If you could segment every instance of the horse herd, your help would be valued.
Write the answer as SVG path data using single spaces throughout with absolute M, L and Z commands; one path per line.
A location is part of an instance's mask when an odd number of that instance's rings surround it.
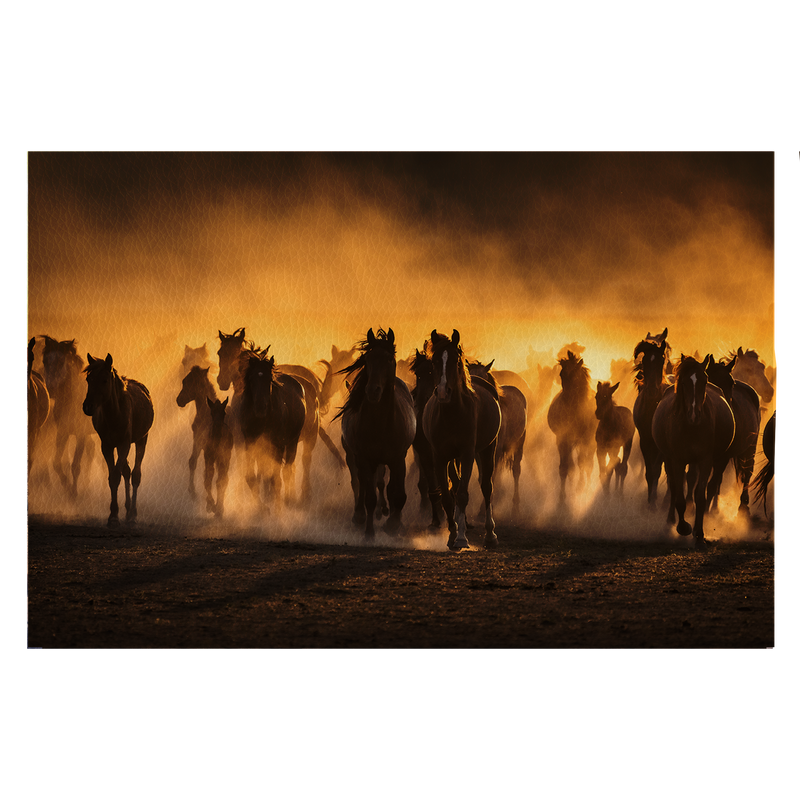
M 397 360 L 394 330 L 367 331 L 366 338 L 348 351 L 333 347 L 330 360 L 321 361 L 326 378 L 301 365 L 282 364 L 238 329 L 229 335 L 219 331 L 217 388 L 208 375 L 213 365 L 205 348 L 185 348 L 178 407 L 194 404 L 188 490 L 195 497 L 195 471 L 202 452 L 206 511 L 222 518 L 232 458 L 235 453 L 247 485 L 263 508 L 278 502 L 306 504 L 312 492 L 311 463 L 315 446 L 320 439 L 342 467 L 348 467 L 354 503 L 352 520 L 373 538 L 376 517 L 387 516 L 386 531 L 403 532 L 407 455 L 411 448 L 419 470 L 419 496 L 430 504 L 432 530 L 447 524 L 450 550 L 469 548 L 467 510 L 474 464 L 483 501 L 485 548 L 497 546 L 492 506 L 493 482 L 499 466 L 508 466 L 514 479 L 513 511 L 519 513 L 519 478 L 526 442 L 543 435 L 536 411 L 547 397 L 546 422 L 559 454 L 559 500 L 566 503 L 568 486 L 585 487 L 596 457 L 603 491 L 622 494 L 636 430 L 643 459 L 648 506 L 655 507 L 662 467 L 667 479 L 668 521 L 683 535 L 693 534 L 697 546 L 704 545 L 703 516 L 717 507 L 723 475 L 730 462 L 742 487 L 739 512 L 749 514 L 749 496 L 763 409 L 771 402 L 774 390 L 755 351 L 740 349 L 721 360 L 696 354 L 671 362 L 667 332 L 642 338 L 624 368 L 630 379 L 592 383 L 578 344 L 565 347 L 552 367 L 540 367 L 541 396 L 522 375 L 467 359 L 457 329 L 449 337 L 433 330 L 421 349 L 405 360 Z M 155 413 L 150 393 L 142 383 L 119 375 L 110 354 L 101 360 L 88 354 L 85 366 L 74 341 L 43 336 L 43 375 L 33 368 L 36 336 L 28 344 L 28 471 L 30 475 L 39 432 L 50 414 L 57 428 L 52 467 L 71 497 L 76 498 L 82 458 L 93 446 L 92 430 L 98 434 L 107 469 L 111 500 L 108 526 L 119 525 L 118 487 L 124 479 L 126 520 L 135 521 L 143 461 Z M 752 483 L 758 499 L 764 499 L 774 471 L 774 412 L 764 428 L 762 443 L 768 461 Z M 321 423 L 338 396 L 346 398 L 330 421 L 340 420 L 342 454 Z M 298 494 L 295 485 L 295 461 L 302 444 L 303 480 Z M 634 391 L 632 409 L 615 400 L 629 387 Z M 66 446 L 69 437 L 76 438 L 72 463 L 67 465 Z M 687 499 L 694 499 L 694 525 L 685 520 Z M 559 376 L 561 388 L 550 401 L 548 383 Z M 131 447 L 136 448 L 133 469 L 127 463 Z M 232 397 L 219 398 L 217 390 L 232 392 Z

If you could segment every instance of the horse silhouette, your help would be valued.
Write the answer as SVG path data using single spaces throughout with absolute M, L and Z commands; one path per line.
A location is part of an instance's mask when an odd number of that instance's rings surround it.
M 721 474 L 729 458 L 728 453 L 734 437 L 735 427 L 733 412 L 718 387 L 708 382 L 706 370 L 711 360 L 708 355 L 701 364 L 692 357 L 682 357 L 676 368 L 676 385 L 666 392 L 655 411 L 652 423 L 653 438 L 664 459 L 671 497 L 667 520 L 669 524 L 674 524 L 676 509 L 679 519 L 676 530 L 682 535 L 693 534 L 696 546 L 702 547 L 705 541 L 703 524 L 707 503 L 707 489 L 709 482 Z M 693 527 L 685 519 L 686 500 L 684 490 L 687 466 L 693 467 L 696 474 L 694 486 L 695 517 Z
M 496 547 L 497 539 L 492 511 L 493 476 L 497 441 L 501 423 L 501 413 L 497 392 L 491 384 L 478 377 L 472 378 L 466 367 L 458 330 L 453 331 L 452 339 L 433 330 L 429 342 L 429 355 L 432 361 L 435 392 L 427 401 L 423 414 L 423 429 L 433 451 L 434 476 L 441 493 L 449 530 L 448 547 L 454 551 L 468 548 L 466 516 L 473 462 L 477 460 L 480 484 L 485 506 L 485 528 L 484 547 Z M 451 490 L 449 469 L 451 463 L 458 482 Z
M 206 493 L 207 503 L 206 507 L 208 512 L 213 512 L 217 518 L 222 518 L 224 514 L 224 503 L 229 477 L 229 470 L 233 445 L 233 434 L 225 419 L 228 402 L 228 398 L 222 401 L 208 397 L 206 403 L 210 413 L 210 427 L 204 453 L 204 486 Z M 216 475 L 216 500 L 214 499 L 212 490 L 215 473 Z
M 124 480 L 126 521 L 135 521 L 137 517 L 137 496 L 141 478 L 141 467 L 154 417 L 153 406 L 148 389 L 137 381 L 119 375 L 113 365 L 112 355 L 108 354 L 105 359 L 96 359 L 87 353 L 88 364 L 84 371 L 86 375 L 87 391 L 82 407 L 84 413 L 92 418 L 92 423 L 100 438 L 102 452 L 108 468 L 108 482 L 111 494 L 111 501 L 108 525 L 112 527 L 119 524 L 117 494 L 121 476 Z M 135 445 L 135 463 L 132 471 L 127 461 L 131 445 Z
M 609 493 L 612 474 L 616 477 L 615 488 L 622 496 L 635 429 L 632 413 L 629 408 L 615 404 L 613 396 L 619 387 L 619 383 L 602 382 L 598 381 L 595 394 L 596 408 L 596 416 L 599 421 L 595 435 L 597 459 L 601 484 L 605 492 Z M 622 458 L 618 455 L 622 449 Z
M 192 498 L 196 497 L 195 482 L 195 471 L 197 462 L 201 452 L 207 458 L 206 448 L 211 427 L 211 417 L 207 400 L 217 400 L 217 394 L 208 376 L 209 368 L 203 368 L 199 366 L 193 366 L 183 379 L 181 390 L 176 399 L 177 405 L 182 408 L 186 407 L 189 403 L 195 403 L 195 416 L 191 425 L 193 440 L 192 449 L 189 459 L 189 475 L 188 492 Z
M 28 431 L 27 435 L 28 451 L 28 477 L 30 477 L 38 436 L 50 413 L 50 399 L 43 376 L 37 371 L 33 370 L 35 337 L 32 337 L 28 344 L 27 402 L 28 412 Z
M 766 462 L 759 471 L 753 482 L 755 501 L 763 501 L 765 516 L 767 512 L 767 491 L 774 474 L 776 412 L 774 412 L 764 427 L 762 438 L 762 446 L 763 452 L 766 458 Z
M 402 529 L 402 511 L 407 498 L 405 489 L 406 455 L 415 438 L 416 428 L 413 399 L 406 383 L 396 376 L 396 354 L 394 331 L 380 329 L 376 335 L 371 327 L 364 341 L 357 346 L 359 354 L 355 361 L 343 371 L 351 378 L 348 398 L 336 416 L 342 420 L 342 440 L 354 490 L 354 524 L 365 524 L 365 536 L 374 537 L 374 515 L 377 504 L 376 475 L 388 466 L 390 478 L 386 491 L 389 509 L 386 530 L 393 533 Z

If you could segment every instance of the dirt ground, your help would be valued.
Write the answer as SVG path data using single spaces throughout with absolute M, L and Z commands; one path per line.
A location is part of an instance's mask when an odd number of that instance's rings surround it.
M 219 536 L 198 536 L 178 526 L 138 524 L 109 529 L 95 521 L 69 522 L 41 515 L 29 518 L 28 559 L 28 646 L 34 648 L 769 648 L 774 646 L 774 546 L 770 528 L 745 540 L 710 539 L 706 552 L 695 551 L 690 539 L 662 541 L 604 541 L 535 528 L 498 525 L 499 547 L 488 552 L 475 543 L 468 551 L 453 554 L 440 545 L 424 550 L 401 541 L 365 546 L 356 534 L 351 545 L 265 540 L 246 528 Z

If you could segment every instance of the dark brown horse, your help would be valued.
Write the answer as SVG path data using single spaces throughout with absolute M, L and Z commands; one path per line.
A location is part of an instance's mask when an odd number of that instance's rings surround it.
M 377 504 L 376 479 L 378 471 L 388 466 L 390 477 L 387 490 L 389 512 L 385 528 L 391 532 L 402 530 L 402 511 L 406 501 L 405 481 L 407 452 L 415 438 L 416 426 L 412 396 L 405 382 L 396 376 L 396 354 L 394 333 L 391 327 L 387 333 L 382 328 L 375 335 L 370 328 L 366 339 L 358 345 L 360 356 L 343 372 L 351 378 L 348 399 L 337 415 L 342 418 L 342 440 L 351 476 L 355 502 L 353 523 L 366 523 L 365 533 L 369 537 L 374 536 L 374 515 Z
M 480 484 L 485 506 L 485 528 L 484 547 L 496 547 L 497 539 L 492 511 L 493 476 L 497 443 L 501 422 L 499 399 L 493 386 L 480 378 L 471 378 L 466 367 L 458 331 L 454 329 L 452 339 L 433 330 L 429 342 L 429 355 L 432 361 L 435 392 L 428 400 L 423 413 L 423 429 L 433 451 L 434 476 L 441 493 L 449 530 L 448 548 L 455 550 L 468 548 L 466 516 L 473 462 L 478 462 Z M 451 492 L 449 470 L 451 463 L 459 479 Z
M 44 335 L 45 344 L 43 352 L 44 379 L 52 402 L 51 415 L 56 428 L 55 450 L 52 465 L 63 486 L 74 501 L 78 495 L 78 484 L 85 454 L 90 461 L 94 453 L 94 442 L 91 422 L 81 413 L 84 362 L 77 353 L 76 340 L 58 341 L 50 336 Z M 75 448 L 70 464 L 67 457 L 67 447 L 72 436 L 75 440 Z
M 754 468 L 756 451 L 761 418 L 759 396 L 751 386 L 744 382 L 734 379 L 733 374 L 737 357 L 732 358 L 728 363 L 718 362 L 711 356 L 707 370 L 708 380 L 721 389 L 733 412 L 735 423 L 735 434 L 729 449 L 729 459 L 733 462 L 737 480 L 741 482 L 743 487 L 740 497 L 739 514 L 749 515 L 749 487 Z M 708 495 L 709 509 L 716 508 L 723 475 L 720 473 L 709 488 Z
M 193 440 L 191 453 L 189 459 L 189 477 L 188 492 L 192 498 L 196 497 L 195 482 L 195 471 L 197 462 L 201 452 L 207 459 L 206 448 L 211 427 L 211 418 L 207 400 L 217 400 L 217 394 L 208 376 L 209 368 L 203 368 L 199 366 L 192 366 L 182 382 L 182 389 L 176 399 L 177 404 L 181 409 L 193 402 L 195 406 L 195 416 L 191 425 Z
M 92 418 L 92 423 L 101 440 L 101 450 L 106 461 L 111 498 L 109 526 L 119 525 L 117 494 L 121 476 L 124 480 L 126 520 L 135 521 L 137 517 L 137 496 L 141 478 L 141 467 L 154 416 L 152 403 L 149 392 L 143 384 L 118 375 L 110 354 L 104 359 L 95 359 L 87 353 L 88 365 L 85 369 L 87 386 L 87 394 L 82 406 L 84 413 Z M 135 445 L 135 462 L 132 472 L 128 462 L 128 456 L 131 445 Z
M 640 373 L 636 383 L 638 392 L 633 409 L 634 424 L 639 434 L 640 447 L 645 466 L 648 506 L 653 510 L 657 498 L 658 486 L 663 464 L 663 456 L 655 442 L 652 432 L 652 422 L 655 412 L 665 393 L 670 387 L 665 377 L 665 368 L 666 356 L 669 346 L 666 340 L 667 330 L 666 328 L 659 343 L 646 338 L 637 344 L 634 350 L 634 361 Z
M 275 502 L 280 498 L 281 483 L 285 483 L 285 500 L 294 500 L 294 468 L 297 449 L 306 418 L 305 394 L 302 385 L 293 376 L 281 374 L 275 366 L 275 358 L 267 356 L 266 351 L 244 351 L 240 356 L 242 363 L 241 375 L 243 385 L 239 415 L 239 422 L 245 446 L 245 480 L 256 498 L 262 500 L 262 486 Z
M 612 472 L 616 477 L 615 488 L 622 496 L 635 429 L 632 412 L 627 407 L 616 405 L 613 396 L 621 384 L 598 381 L 596 389 L 596 416 L 599 421 L 595 435 L 597 459 L 601 484 L 605 492 L 609 494 Z
M 519 490 L 519 481 L 522 461 L 527 432 L 528 408 L 526 396 L 518 385 L 510 383 L 501 385 L 499 375 L 512 380 L 513 372 L 502 370 L 495 373 L 491 370 L 494 360 L 484 366 L 480 361 L 468 362 L 468 369 L 472 378 L 482 378 L 493 386 L 497 394 L 501 412 L 501 421 L 495 454 L 495 477 L 500 466 L 507 466 L 511 471 L 514 483 L 512 506 L 513 514 L 518 516 L 520 499 Z
M 583 360 L 569 350 L 566 357 L 559 359 L 562 389 L 553 400 L 548 411 L 547 420 L 550 430 L 555 434 L 559 456 L 560 502 L 564 502 L 566 498 L 566 483 L 573 466 L 573 453 L 575 454 L 580 475 L 578 488 L 586 484 L 591 473 L 595 452 L 595 433 L 597 426 L 594 400 L 590 385 L 590 373 Z
M 318 436 L 333 455 L 340 467 L 344 468 L 344 460 L 341 453 L 322 426 L 320 420 L 322 413 L 321 384 L 317 376 L 308 369 L 295 365 L 286 365 L 275 368 L 281 373 L 292 375 L 304 388 L 307 418 L 302 435 L 304 474 L 304 494 L 306 498 L 310 492 L 310 465 L 312 453 Z M 263 350 L 246 339 L 245 328 L 239 328 L 232 335 L 219 331 L 220 345 L 218 352 L 219 366 L 218 385 L 222 391 L 227 391 L 233 386 L 234 394 L 229 415 L 237 444 L 243 445 L 239 420 L 240 406 L 244 386 L 242 368 L 247 366 L 247 357 L 241 358 L 242 354 L 254 353 L 266 355 L 270 348 Z
M 762 447 L 766 462 L 761 468 L 753 482 L 754 490 L 756 501 L 763 501 L 765 516 L 767 512 L 767 491 L 770 483 L 774 476 L 776 411 L 772 415 L 764 427 L 762 438 Z
M 50 410 L 50 398 L 43 378 L 39 372 L 33 369 L 35 336 L 28 342 L 28 366 L 27 389 L 28 424 L 28 476 L 30 477 L 35 449 L 39 432 L 47 420 Z
M 233 434 L 225 419 L 228 402 L 227 398 L 223 401 L 216 399 L 207 398 L 206 402 L 210 413 L 210 428 L 204 452 L 204 483 L 207 500 L 207 511 L 214 513 L 217 518 L 222 518 L 224 514 L 224 501 L 229 478 L 229 470 L 233 444 Z M 214 499 L 212 491 L 215 472 L 216 474 L 216 500 Z
M 676 509 L 679 519 L 676 530 L 682 535 L 693 533 L 697 547 L 704 544 L 703 522 L 707 504 L 707 488 L 713 472 L 720 476 L 728 460 L 728 453 L 735 431 L 733 412 L 719 389 L 708 381 L 706 370 L 710 361 L 710 355 L 701 363 L 691 357 L 682 357 L 676 369 L 676 384 L 664 396 L 655 411 L 652 424 L 652 433 L 656 445 L 663 456 L 671 495 L 668 523 L 674 525 Z M 687 466 L 695 468 L 696 478 L 694 489 L 695 517 L 693 527 L 684 518 L 686 508 L 685 485 Z
M 440 488 L 434 474 L 433 450 L 425 434 L 423 426 L 423 415 L 426 404 L 433 395 L 435 387 L 432 362 L 427 354 L 428 344 L 426 339 L 422 352 L 415 350 L 415 354 L 409 365 L 410 370 L 414 378 L 414 387 L 412 391 L 416 422 L 416 432 L 413 444 L 414 454 L 419 473 L 418 487 L 420 494 L 421 508 L 425 508 L 425 500 L 430 503 L 432 519 L 429 528 L 434 529 L 441 528 L 443 521 L 443 509 Z

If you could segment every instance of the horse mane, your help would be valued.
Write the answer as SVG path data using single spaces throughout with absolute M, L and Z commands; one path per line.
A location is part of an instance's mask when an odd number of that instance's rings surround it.
M 238 356 L 238 373 L 243 377 L 249 366 L 251 357 L 256 357 L 265 362 L 271 345 L 264 348 L 257 346 L 253 341 L 245 340 L 242 344 L 242 348 Z
M 610 381 L 600 381 L 596 394 L 600 394 L 600 389 L 609 389 L 612 385 Z M 617 405 L 612 393 L 609 398 L 612 405 Z
M 46 334 L 41 336 L 45 341 L 45 348 L 50 347 L 55 347 L 65 352 L 67 360 L 72 362 L 77 367 L 78 371 L 82 370 L 84 366 L 84 361 L 77 351 L 77 339 L 67 340 L 60 341 Z
M 409 369 L 415 376 L 420 377 L 420 375 L 429 373 L 431 369 L 431 364 L 430 359 L 426 352 L 429 344 L 428 340 L 426 340 L 423 346 L 423 351 L 421 352 L 417 350 L 410 360 Z
M 243 350 L 239 358 L 240 373 L 246 386 L 248 383 L 248 377 L 251 371 L 257 368 L 266 368 L 269 372 L 271 382 L 278 386 L 284 385 L 280 379 L 284 374 L 276 367 L 274 356 L 268 356 L 269 345 L 265 350 L 254 346 L 253 349 Z M 253 359 L 260 363 L 257 365 L 253 363 Z
M 494 375 L 491 371 L 491 368 L 486 370 L 486 375 L 474 376 L 470 374 L 470 378 L 478 377 L 487 382 L 494 390 L 497 399 L 504 394 L 502 388 Z M 486 369 L 486 366 L 479 361 L 471 361 L 467 360 L 467 370 L 469 373 L 469 366 L 476 366 Z
M 394 342 L 389 340 L 388 333 L 380 327 L 371 342 L 367 338 L 359 342 L 350 351 L 356 350 L 360 353 L 354 362 L 340 370 L 335 374 L 343 374 L 349 377 L 355 373 L 355 377 L 348 384 L 350 388 L 347 399 L 333 418 L 334 420 L 342 416 L 347 410 L 356 409 L 360 407 L 365 397 L 367 380 L 363 368 L 366 363 L 366 355 L 375 350 L 383 350 L 391 355 L 396 361 L 396 348 Z
M 139 382 L 120 375 L 113 366 L 110 369 L 112 377 L 119 381 L 122 386 L 123 391 L 126 391 L 129 383 L 133 383 L 139 386 L 149 395 L 149 391 L 144 385 Z M 91 362 L 82 370 L 88 376 L 106 366 L 104 359 L 96 359 L 92 364 Z
M 587 394 L 591 391 L 590 380 L 591 382 L 590 370 L 585 365 L 582 358 L 578 358 L 571 350 L 567 352 L 567 357 L 559 360 L 559 363 L 562 369 L 562 390 L 563 388 L 563 373 L 565 368 L 579 376 L 581 387 L 586 389 Z
M 458 357 L 457 364 L 457 374 L 463 390 L 469 394 L 478 397 L 472 384 L 472 380 L 466 365 L 466 361 L 463 355 L 462 347 L 458 343 L 457 348 Z M 443 350 L 452 343 L 450 338 L 435 331 L 436 335 L 436 339 L 434 342 L 433 337 L 426 343 L 426 353 L 432 358 Z
M 675 366 L 674 373 L 676 377 L 676 382 L 679 380 L 683 372 L 689 370 L 693 365 L 701 368 L 701 370 L 705 372 L 702 363 L 694 358 L 693 356 L 687 356 Z

